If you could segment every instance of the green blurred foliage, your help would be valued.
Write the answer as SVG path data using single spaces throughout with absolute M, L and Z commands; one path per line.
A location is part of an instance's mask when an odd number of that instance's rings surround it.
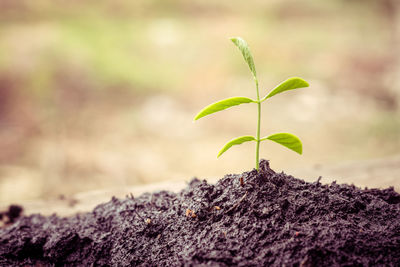
M 250 73 L 227 38 L 240 35 L 249 42 L 257 68 L 261 95 L 278 82 L 294 75 L 305 78 L 311 85 L 309 94 L 289 96 L 297 105 L 281 110 L 279 99 L 275 100 L 266 114 L 280 113 L 280 122 L 268 114 L 266 127 L 286 129 L 301 134 L 306 152 L 302 160 L 281 154 L 272 147 L 268 157 L 278 162 L 300 162 L 295 167 L 358 158 L 389 155 L 398 152 L 400 128 L 398 105 L 400 97 L 399 67 L 400 21 L 397 0 L 308 1 L 282 0 L 265 1 L 257 0 L 244 1 L 180 0 L 97 1 L 1 0 L 0 5 L 0 154 L 0 196 L 2 182 L 15 176 L 15 171 L 27 171 L 24 175 L 44 182 L 37 195 L 57 194 L 60 190 L 55 189 L 62 182 L 67 185 L 62 189 L 71 192 L 116 184 L 148 182 L 173 176 L 185 178 L 195 175 L 219 175 L 254 165 L 238 154 L 218 163 L 211 161 L 209 155 L 222 145 L 227 136 L 245 131 L 254 132 L 254 125 L 244 120 L 252 110 L 224 115 L 195 129 L 189 124 L 196 111 L 205 104 L 234 94 L 252 97 L 254 91 Z M 237 125 L 228 122 L 240 116 L 244 122 Z M 204 172 L 204 165 L 211 166 Z

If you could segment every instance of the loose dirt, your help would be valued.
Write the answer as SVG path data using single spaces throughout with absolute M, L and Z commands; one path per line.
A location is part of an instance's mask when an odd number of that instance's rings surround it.
M 91 212 L 64 218 L 53 216 L 32 215 L 16 219 L 15 223 L 0 229 L 0 266 L 28 265 L 61 266 L 138 266 L 285 266 L 400 266 L 400 195 L 391 188 L 382 190 L 374 189 L 361 189 L 352 185 L 322 184 L 318 181 L 311 183 L 271 170 L 267 161 L 261 161 L 261 172 L 252 171 L 237 175 L 227 175 L 214 185 L 194 178 L 184 190 L 177 193 L 164 191 L 144 194 L 137 198 L 129 197 L 122 200 L 114 198 L 109 202 L 98 206 Z

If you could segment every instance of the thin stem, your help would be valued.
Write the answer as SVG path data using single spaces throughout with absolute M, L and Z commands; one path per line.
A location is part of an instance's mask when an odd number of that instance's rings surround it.
M 260 138 L 260 134 L 261 116 L 261 104 L 259 94 L 259 90 L 258 81 L 256 77 L 255 76 L 255 80 L 257 92 L 257 96 L 258 114 L 257 130 L 256 139 L 256 169 L 258 172 L 259 168 L 259 154 L 260 142 L 261 142 Z

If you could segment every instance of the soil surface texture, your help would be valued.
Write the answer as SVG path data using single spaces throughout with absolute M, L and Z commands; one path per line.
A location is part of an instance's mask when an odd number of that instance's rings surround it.
M 178 193 L 164 191 L 144 194 L 137 198 L 129 197 L 123 200 L 114 198 L 109 202 L 98 206 L 91 212 L 65 218 L 50 216 L 34 215 L 17 218 L 14 223 L 0 229 L 0 266 L 233 266 L 400 266 L 400 195 L 391 188 L 382 190 L 374 189 L 361 189 L 351 185 L 341 185 L 334 183 L 325 186 L 318 181 L 311 183 L 271 170 L 267 161 L 263 160 L 258 174 L 255 170 L 238 175 L 227 175 L 214 185 L 209 184 L 204 180 L 193 179 L 185 189 Z

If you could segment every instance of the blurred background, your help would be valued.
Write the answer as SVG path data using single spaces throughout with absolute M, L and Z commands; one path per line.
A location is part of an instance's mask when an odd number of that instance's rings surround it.
M 272 142 L 261 144 L 261 157 L 269 160 L 273 169 L 297 176 L 307 170 L 366 160 L 390 158 L 400 153 L 400 3 L 396 0 L 308 0 L 299 2 L 294 0 L 249 1 L 175 0 L 97 1 L 0 0 L 0 202 L 4 204 L 26 200 L 72 195 L 79 192 L 140 185 L 162 181 L 186 181 L 195 176 L 202 178 L 219 178 L 226 174 L 246 171 L 254 168 L 255 146 L 249 143 L 233 148 L 217 160 L 216 155 L 225 142 L 239 135 L 254 135 L 256 130 L 256 106 L 246 104 L 194 122 L 193 117 L 200 109 L 214 101 L 233 96 L 255 97 L 255 87 L 250 73 L 241 55 L 228 38 L 232 36 L 241 36 L 249 43 L 255 60 L 262 95 L 289 76 L 300 76 L 312 85 L 308 88 L 281 94 L 264 103 L 262 114 L 262 135 L 278 132 L 292 132 L 303 140 L 304 154 L 300 156 Z

